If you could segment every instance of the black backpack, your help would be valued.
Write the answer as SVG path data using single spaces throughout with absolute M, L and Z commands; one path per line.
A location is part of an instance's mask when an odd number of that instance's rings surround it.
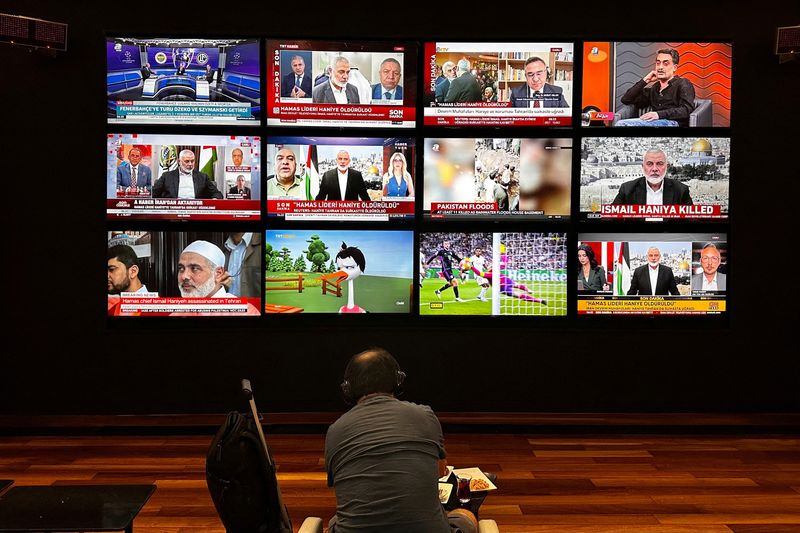
M 206 458 L 206 478 L 209 491 L 218 514 L 228 533 L 292 533 L 292 526 L 280 495 L 274 463 L 264 440 L 260 424 L 253 414 L 230 412 L 212 441 Z M 248 381 L 243 388 L 251 403 L 252 410 L 257 413 Z

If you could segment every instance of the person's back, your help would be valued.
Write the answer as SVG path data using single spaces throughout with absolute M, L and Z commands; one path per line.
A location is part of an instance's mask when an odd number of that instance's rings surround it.
M 430 407 L 400 401 L 390 394 L 367 395 L 329 428 L 326 439 L 326 461 L 329 486 L 335 486 L 337 501 L 337 513 L 334 533 L 347 533 L 353 531 L 380 531 L 384 533 L 450 533 L 450 528 L 438 498 L 438 462 L 445 457 L 441 427 Z

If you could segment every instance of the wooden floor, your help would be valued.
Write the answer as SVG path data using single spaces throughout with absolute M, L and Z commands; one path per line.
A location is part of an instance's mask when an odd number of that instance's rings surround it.
M 497 473 L 499 490 L 489 495 L 482 509 L 482 517 L 496 520 L 502 532 L 605 533 L 731 533 L 800 532 L 800 435 L 699 436 L 619 435 L 585 436 L 547 436 L 512 434 L 451 434 L 446 437 L 450 465 L 475 466 Z M 204 483 L 204 459 L 210 436 L 138 437 L 0 437 L 0 478 L 14 479 L 17 485 L 80 483 L 155 483 L 159 488 L 135 522 L 135 532 L 211 533 L 224 531 L 215 513 Z M 320 435 L 272 435 L 267 438 L 279 468 L 280 486 L 296 528 L 306 515 L 328 518 L 335 512 L 334 493 L 325 486 L 323 455 L 324 438 Z

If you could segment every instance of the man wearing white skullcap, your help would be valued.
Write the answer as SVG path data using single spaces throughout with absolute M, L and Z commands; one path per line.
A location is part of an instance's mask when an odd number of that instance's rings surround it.
M 207 241 L 197 240 L 188 245 L 181 253 L 177 269 L 177 275 L 179 287 L 182 297 L 191 298 L 225 297 L 229 296 L 221 282 L 225 274 L 225 257 L 222 251 L 215 245 Z

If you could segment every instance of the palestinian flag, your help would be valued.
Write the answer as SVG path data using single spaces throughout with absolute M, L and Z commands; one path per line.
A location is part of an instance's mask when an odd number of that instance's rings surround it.
M 316 146 L 308 145 L 307 156 L 305 167 L 304 181 L 305 185 L 305 200 L 314 200 L 319 191 L 319 176 L 316 165 Z
M 216 146 L 203 146 L 200 153 L 198 169 L 209 177 L 211 181 L 215 181 L 215 169 L 217 158 Z

